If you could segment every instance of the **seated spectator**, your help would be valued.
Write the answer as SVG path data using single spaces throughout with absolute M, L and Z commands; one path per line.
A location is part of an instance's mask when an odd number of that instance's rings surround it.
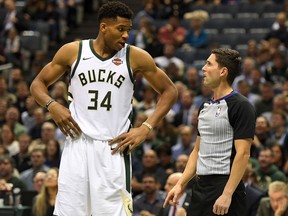
M 185 154 L 180 154 L 177 158 L 175 164 L 175 172 L 179 172 L 183 173 L 185 168 L 188 161 L 189 156 Z
M 28 96 L 25 100 L 25 108 L 26 110 L 21 113 L 21 121 L 25 127 L 28 134 L 33 133 L 29 131 L 36 125 L 36 120 L 35 115 L 33 115 L 35 110 L 39 107 L 37 103 L 33 97 L 32 96 Z M 44 113 L 43 111 L 43 115 L 44 117 Z
M 44 182 L 46 176 L 46 172 L 42 171 L 40 171 L 36 173 L 33 179 L 33 190 L 38 191 L 36 192 L 40 193 Z
M 33 205 L 33 216 L 52 216 L 53 214 L 55 203 L 56 197 L 58 190 L 58 178 L 59 172 L 58 168 L 52 168 L 47 171 L 44 182 L 42 188 L 40 192 L 35 198 Z
M 159 160 L 159 165 L 163 168 L 165 169 L 167 176 L 173 173 L 174 169 L 175 169 L 174 164 L 173 157 L 172 159 L 171 145 L 169 143 L 165 143 L 163 144 L 156 149 Z
M 5 99 L 1 99 L 0 97 L 0 127 L 1 127 L 5 124 L 6 120 L 5 118 L 8 107 L 8 104 L 6 100 Z
M 253 183 L 252 176 L 251 176 L 254 171 L 253 171 L 251 163 L 248 163 L 247 167 L 242 178 L 243 183 L 245 184 L 246 194 L 246 207 L 245 212 L 243 216 L 256 216 L 257 211 L 261 198 L 265 195 L 264 191 L 261 190 Z
M 2 76 L 0 76 L 0 99 L 4 99 L 7 103 L 8 107 L 12 105 L 16 102 L 16 96 L 10 92 L 8 91 L 8 87 L 7 80 Z
M 20 122 L 20 113 L 18 108 L 14 107 L 9 107 L 7 110 L 5 118 L 6 120 L 6 124 L 10 126 L 12 129 L 16 139 L 17 138 L 21 135 L 21 134 L 26 133 L 26 128 Z
M 155 151 L 151 149 L 146 151 L 145 151 L 143 156 L 142 163 L 142 167 L 139 169 L 134 171 L 133 173 L 132 182 L 131 181 L 133 193 L 135 195 L 141 193 L 143 190 L 143 184 L 142 180 L 144 175 L 148 173 L 153 174 L 157 177 L 157 185 L 158 189 L 163 189 L 167 178 L 167 175 L 165 171 L 159 164 L 159 160 Z
M 173 215 L 171 216 L 178 215 L 178 211 L 181 207 L 186 211 L 184 212 L 188 212 L 190 203 L 191 195 L 191 191 L 185 190 L 184 188 L 179 196 L 178 203 L 176 206 L 172 206 L 168 205 L 164 208 L 161 209 L 159 214 L 156 216 L 166 216 Z M 168 194 L 170 190 L 174 187 L 182 175 L 182 173 L 178 172 L 174 173 L 172 173 L 168 178 L 166 182 L 165 187 L 166 194 Z
M 175 162 L 179 155 L 184 154 L 188 155 L 189 156 L 192 151 L 194 143 L 193 140 L 192 131 L 192 127 L 190 126 L 184 126 L 180 128 L 180 137 L 179 141 L 176 145 L 172 147 L 172 156 Z
M 56 167 L 59 168 L 61 156 L 61 151 L 59 142 L 56 140 L 49 140 L 46 146 L 45 151 L 45 159 L 46 157 L 45 165 L 52 168 L 52 167 Z
M 33 180 L 36 173 L 40 171 L 48 171 L 49 167 L 48 167 L 44 164 L 45 160 L 44 150 L 35 148 L 35 149 L 32 150 L 31 155 L 31 160 L 32 166 L 31 168 L 24 171 L 20 174 L 20 178 L 25 184 L 28 190 L 33 190 Z
M 39 138 L 40 140 L 42 133 L 42 127 L 45 121 L 46 121 L 45 111 L 46 110 L 42 107 L 37 106 L 37 107 L 31 109 L 32 114 L 33 115 L 28 118 L 32 121 L 33 121 L 33 124 L 29 130 L 29 134 L 32 138 L 32 140 L 34 140 L 38 141 Z M 35 103 L 36 101 L 30 101 L 30 103 Z M 34 100 L 34 98 L 32 99 Z M 34 106 L 33 104 L 32 106 Z
M 262 198 L 257 212 L 257 216 L 288 216 L 288 199 L 287 201 L 288 193 L 287 184 L 284 182 L 278 181 L 274 181 L 276 182 L 273 182 L 269 185 L 268 194 L 270 196 Z
M 19 145 L 19 153 L 11 157 L 14 159 L 16 168 L 19 172 L 20 173 L 30 168 L 31 168 L 31 163 L 30 156 L 28 150 L 31 143 L 31 138 L 30 136 L 26 134 L 21 134 L 18 139 Z
M 284 173 L 283 172 L 279 170 L 277 166 L 273 164 L 273 153 L 271 149 L 272 148 L 265 147 L 260 150 L 258 160 L 259 165 L 255 168 L 255 171 L 257 175 L 258 187 L 263 190 L 265 191 L 267 190 L 270 183 L 276 181 L 281 181 L 285 182 L 286 181 L 286 177 Z
M 143 185 L 143 192 L 135 197 L 133 200 L 133 215 L 136 216 L 140 216 L 143 214 L 142 211 L 146 211 L 151 214 L 158 215 L 161 209 L 165 199 L 165 193 L 162 191 L 158 189 L 156 176 L 152 174 L 145 174 L 143 177 L 142 181 Z
M 209 15 L 207 11 L 201 10 L 195 10 L 195 11 L 187 13 L 184 15 L 184 19 L 188 20 L 190 23 L 190 27 L 187 34 L 186 35 L 183 46 L 185 48 L 204 48 L 208 46 L 208 33 L 205 31 L 204 24 L 209 19 Z
M 1 156 L 0 159 L 0 179 L 2 180 L 2 184 L 4 181 L 7 185 L 7 183 L 11 183 L 12 185 L 12 191 L 14 188 L 18 188 L 21 190 L 25 190 L 26 188 L 26 187 L 23 181 L 14 175 L 14 162 L 12 158 L 10 156 L 6 155 L 7 156 Z
M 160 42 L 161 43 L 166 45 L 167 44 L 171 44 L 175 46 L 176 47 L 180 47 L 183 43 L 187 33 L 187 30 L 183 27 L 181 26 L 179 17 L 173 15 L 169 17 L 169 20 L 167 24 L 163 26 L 159 29 L 158 34 Z
M 169 65 L 170 63 L 174 63 L 179 71 L 179 75 L 182 76 L 183 76 L 184 72 L 184 68 L 185 64 L 184 64 L 183 60 L 175 56 L 176 46 L 172 44 L 166 43 L 164 45 L 163 52 L 163 56 L 159 56 L 154 58 L 154 60 L 159 67 L 165 70 Z
M 19 143 L 15 138 L 14 132 L 13 131 L 9 124 L 4 124 L 1 129 L 0 143 L 9 151 L 9 155 L 11 156 L 15 155 L 19 153 Z

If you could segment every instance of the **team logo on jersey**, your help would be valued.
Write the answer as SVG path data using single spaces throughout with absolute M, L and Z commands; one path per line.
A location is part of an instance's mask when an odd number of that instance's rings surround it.
M 118 66 L 124 62 L 119 58 L 116 58 L 112 60 L 113 63 L 117 66 Z
M 221 111 L 221 107 L 218 107 L 216 112 L 215 117 L 218 117 L 219 116 Z

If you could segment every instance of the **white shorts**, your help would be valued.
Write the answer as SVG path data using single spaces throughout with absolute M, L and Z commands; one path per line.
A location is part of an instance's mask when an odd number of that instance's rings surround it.
M 111 153 L 111 146 L 105 141 L 95 140 L 83 134 L 78 138 L 72 141 L 69 137 L 66 141 L 61 159 L 60 169 L 58 183 L 58 192 L 55 205 L 54 215 L 61 216 L 91 216 L 91 214 L 94 216 L 128 216 L 132 215 L 131 177 L 131 155 L 117 153 L 113 155 Z

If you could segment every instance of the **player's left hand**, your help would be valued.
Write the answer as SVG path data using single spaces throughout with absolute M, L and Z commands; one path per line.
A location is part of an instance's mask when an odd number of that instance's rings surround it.
M 232 200 L 232 197 L 228 195 L 222 194 L 216 201 L 214 205 L 213 206 L 213 213 L 217 215 L 223 215 L 227 214 Z
M 143 126 L 141 126 L 137 128 L 131 128 L 128 132 L 118 136 L 110 141 L 109 142 L 110 146 L 111 145 L 115 143 L 118 143 L 116 147 L 112 149 L 112 154 L 115 154 L 118 150 L 122 155 L 125 150 L 128 146 L 128 149 L 127 154 L 131 153 L 131 151 L 135 148 L 141 143 L 145 140 L 148 135 L 150 131 L 147 127 L 142 125 Z

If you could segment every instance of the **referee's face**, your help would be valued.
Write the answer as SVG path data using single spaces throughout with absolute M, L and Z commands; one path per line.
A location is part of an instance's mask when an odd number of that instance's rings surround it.
M 203 75 L 203 85 L 212 89 L 213 89 L 219 86 L 223 68 L 219 68 L 219 64 L 216 62 L 216 58 L 215 54 L 211 54 L 208 58 L 205 65 L 202 67 Z

